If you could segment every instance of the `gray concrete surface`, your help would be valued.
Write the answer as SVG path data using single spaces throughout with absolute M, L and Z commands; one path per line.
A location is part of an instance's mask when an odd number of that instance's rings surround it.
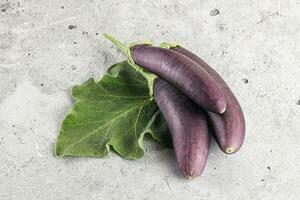
M 229 200 L 251 199 L 278 200 L 284 199 L 295 200 L 300 199 L 300 47 L 300 2 L 296 0 L 231 0 L 192 0 L 188 1 L 172 0 L 159 1 L 119 0 L 68 0 L 62 1 L 20 0 L 0 0 L 0 200 L 92 200 L 96 199 L 133 200 L 171 199 L 212 200 L 216 199 Z M 239 153 L 229 156 L 222 154 L 213 142 L 206 169 L 202 177 L 193 181 L 189 181 L 179 178 L 173 153 L 150 141 L 146 145 L 146 154 L 144 158 L 136 161 L 126 161 L 112 153 L 106 159 L 80 158 L 57 159 L 53 153 L 53 146 L 59 131 L 60 123 L 71 107 L 70 90 L 72 85 L 81 83 L 92 76 L 99 79 L 107 67 L 125 57 L 98 34 L 103 31 L 110 33 L 124 41 L 130 41 L 151 38 L 157 43 L 166 40 L 179 40 L 182 44 L 195 52 L 216 68 L 233 89 L 242 104 L 247 120 L 247 134 L 245 144 Z

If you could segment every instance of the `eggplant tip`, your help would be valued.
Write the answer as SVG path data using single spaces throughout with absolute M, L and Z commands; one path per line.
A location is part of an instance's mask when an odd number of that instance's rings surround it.
M 234 149 L 231 147 L 229 147 L 225 149 L 225 153 L 227 154 L 231 154 L 234 153 Z
M 192 180 L 197 178 L 198 177 L 200 176 L 198 175 L 194 175 L 196 174 L 192 175 L 185 175 L 184 177 L 188 180 Z
M 224 108 L 220 110 L 220 114 L 223 114 L 226 110 L 227 107 L 225 106 L 226 107 L 222 107 Z
M 196 178 L 196 176 L 186 176 L 187 181 L 188 180 L 192 180 Z

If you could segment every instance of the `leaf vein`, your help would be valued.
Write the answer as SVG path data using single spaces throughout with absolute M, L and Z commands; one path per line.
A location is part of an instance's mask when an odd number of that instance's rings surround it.
M 111 123 L 125 114 L 126 114 L 131 111 L 148 101 L 150 100 L 148 98 L 145 102 L 144 100 L 141 104 L 137 104 L 139 105 L 133 107 L 120 115 L 112 120 L 105 123 L 101 126 L 96 129 L 85 136 L 76 142 L 65 148 L 65 152 L 66 151 L 73 147 L 79 143 L 83 141 L 87 138 L 92 135 L 105 126 L 110 123 Z

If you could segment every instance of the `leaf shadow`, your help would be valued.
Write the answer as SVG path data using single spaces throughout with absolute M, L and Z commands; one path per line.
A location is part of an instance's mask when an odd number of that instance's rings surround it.
M 157 159 L 163 164 L 166 169 L 170 169 L 169 170 L 168 174 L 165 175 L 166 177 L 169 176 L 175 177 L 181 180 L 185 179 L 180 175 L 180 174 L 179 170 L 177 166 L 176 158 L 175 153 L 173 149 L 173 145 L 171 136 L 168 132 L 163 139 L 162 143 L 158 142 L 154 139 L 152 138 L 150 134 L 146 134 L 145 141 L 146 144 L 151 144 L 152 150 L 154 145 L 155 150 L 159 151 L 159 153 L 156 158 Z M 145 150 L 146 152 L 147 154 L 147 150 Z

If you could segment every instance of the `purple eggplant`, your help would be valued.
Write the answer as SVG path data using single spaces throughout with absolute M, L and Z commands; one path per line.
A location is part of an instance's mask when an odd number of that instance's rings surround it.
M 189 179 L 197 177 L 201 175 L 205 167 L 208 155 L 209 145 L 209 137 L 206 118 L 205 117 L 205 111 L 189 99 L 172 85 L 163 79 L 157 78 L 154 82 L 154 98 L 167 123 L 171 133 L 178 166 L 180 173 L 185 177 Z
M 135 45 L 130 48 L 130 52 L 133 59 L 136 64 L 162 78 L 167 81 L 173 85 L 178 89 L 185 95 L 192 100 L 197 104 L 203 108 L 212 112 L 219 113 L 223 113 L 226 109 L 226 100 L 223 94 L 212 77 L 203 69 L 198 67 L 198 64 L 193 61 L 180 53 L 167 49 L 158 47 L 154 47 L 149 45 Z
M 244 140 L 245 136 L 245 121 L 242 109 L 237 99 L 226 83 L 218 73 L 205 62 L 200 58 L 196 55 L 188 50 L 181 47 L 173 47 L 175 48 L 170 48 L 176 52 L 180 53 L 186 56 L 191 59 L 195 62 L 202 68 L 208 72 L 214 79 L 223 93 L 226 99 L 227 105 L 226 111 L 222 115 L 211 112 L 208 112 L 209 117 L 213 127 L 215 137 L 219 145 L 223 152 L 230 154 L 234 153 L 239 150 Z

